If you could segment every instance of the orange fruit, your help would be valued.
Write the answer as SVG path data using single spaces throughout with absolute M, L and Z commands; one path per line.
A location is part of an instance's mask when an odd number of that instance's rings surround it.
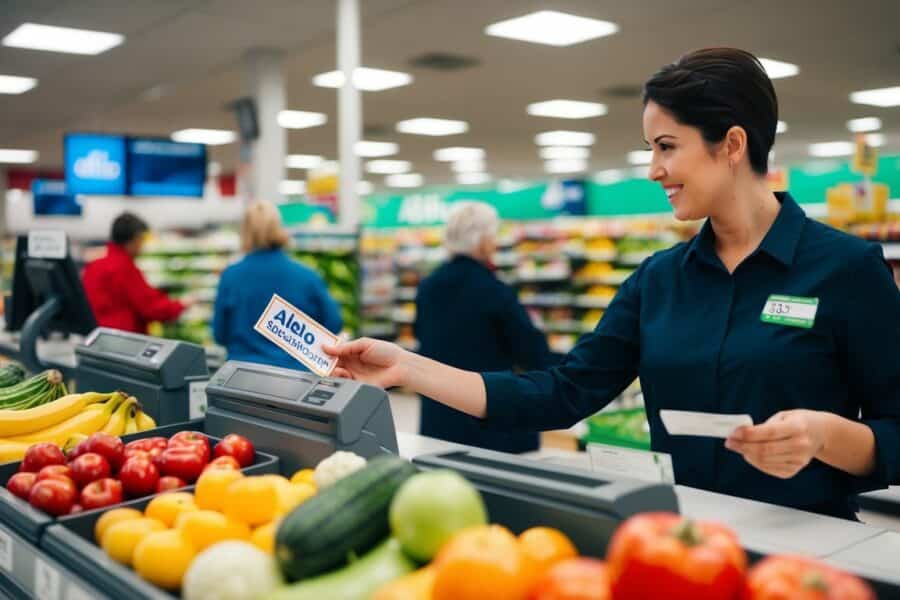
M 301 504 L 316 494 L 316 487 L 305 483 L 296 483 L 280 487 L 278 491 L 278 513 L 282 515 L 288 513 Z
M 175 529 L 150 533 L 138 544 L 134 552 L 133 562 L 135 571 L 144 579 L 167 590 L 176 591 L 180 588 L 185 573 L 196 555 L 196 551 L 182 531 Z
M 139 543 L 147 536 L 155 532 L 164 531 L 166 528 L 164 524 L 158 520 L 141 516 L 136 519 L 129 519 L 111 524 L 105 530 L 101 539 L 101 546 L 108 555 L 115 561 L 125 565 L 132 565 L 134 552 Z
M 222 504 L 225 492 L 231 483 L 244 477 L 243 473 L 238 470 L 214 468 L 204 471 L 197 481 L 195 491 L 195 502 L 198 508 L 218 511 L 222 511 Z
M 186 511 L 196 511 L 198 508 L 195 503 L 193 494 L 186 492 L 168 492 L 155 497 L 150 501 L 145 510 L 145 516 L 156 519 L 164 523 L 169 528 L 173 527 L 175 521 L 179 514 Z
M 274 555 L 275 537 L 280 521 L 280 519 L 258 527 L 252 531 L 250 538 L 251 543 L 270 555 Z
M 290 479 L 291 484 L 300 483 L 307 483 L 315 487 L 314 469 L 306 468 L 298 471 L 294 473 Z
M 279 498 L 278 489 L 280 485 L 289 485 L 289 483 L 282 484 L 279 480 L 264 476 L 253 476 L 239 479 L 231 483 L 226 490 L 223 499 L 223 512 L 228 517 L 254 527 L 265 524 L 273 520 L 278 511 Z
M 436 569 L 432 600 L 480 600 L 488 598 L 492 600 L 523 600 L 526 596 L 531 580 L 528 574 L 528 560 L 523 554 L 516 538 L 507 528 L 497 525 L 488 525 L 468 528 L 456 534 L 444 545 L 436 559 Z
M 218 542 L 228 540 L 247 540 L 250 536 L 250 529 L 244 524 L 230 519 L 223 514 L 212 510 L 183 511 L 176 519 L 175 528 L 182 531 L 198 552 Z
M 578 551 L 569 538 L 559 530 L 547 527 L 533 527 L 521 533 L 518 538 L 519 548 L 529 564 L 527 571 L 532 580 L 535 581 L 542 577 L 550 567 L 561 561 L 578 556 Z
M 144 516 L 142 512 L 136 509 L 130 508 L 115 508 L 107 511 L 100 516 L 95 525 L 95 538 L 98 543 L 101 542 L 104 532 L 111 526 L 116 523 L 127 520 L 141 519 Z

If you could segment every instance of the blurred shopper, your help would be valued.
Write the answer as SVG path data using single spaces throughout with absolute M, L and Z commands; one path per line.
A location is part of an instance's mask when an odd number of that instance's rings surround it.
M 163 292 L 150 286 L 135 263 L 135 259 L 141 252 L 149 227 L 144 221 L 135 215 L 127 212 L 118 216 L 113 222 L 106 256 L 93 261 L 85 267 L 82 278 L 85 291 L 99 326 L 145 334 L 150 321 L 173 321 L 193 302 L 189 300 L 176 301 L 170 298 Z
M 213 328 L 215 340 L 227 349 L 229 359 L 261 363 L 299 370 L 307 370 L 304 365 L 254 330 L 254 326 L 268 304 L 273 294 L 277 294 L 336 334 L 343 328 L 339 307 L 329 295 L 325 282 L 317 273 L 291 259 L 283 250 L 290 238 L 282 226 L 279 211 L 271 202 L 255 202 L 246 209 L 241 228 L 241 242 L 244 258 L 224 270 L 220 280 L 215 306 Z
M 689 53 L 652 76 L 644 86 L 643 135 L 652 152 L 649 176 L 664 189 L 678 220 L 707 219 L 697 237 L 651 256 L 624 282 L 593 333 L 583 336 L 559 367 L 517 375 L 461 370 L 406 351 L 387 342 L 362 339 L 332 349 L 341 358 L 335 373 L 383 386 L 402 385 L 480 419 L 485 427 L 526 431 L 567 427 L 603 408 L 640 375 L 654 451 L 671 454 L 678 484 L 854 520 L 857 494 L 900 483 L 900 297 L 881 247 L 810 220 L 788 193 L 772 193 L 766 179 L 769 153 L 775 140 L 778 106 L 775 90 L 760 60 L 745 51 L 714 47 Z M 669 433 L 660 416 L 661 409 L 749 415 L 754 425 L 738 427 L 727 439 Z M 442 323 L 448 334 L 463 325 L 454 317 Z M 712 434 L 715 416 L 705 416 L 699 424 Z M 482 352 L 481 338 L 465 347 L 475 356 Z
M 477 371 L 509 371 L 516 367 L 524 369 L 540 369 L 550 365 L 551 357 L 544 334 L 535 327 L 518 301 L 515 291 L 495 277 L 491 260 L 496 250 L 499 222 L 496 209 L 483 203 L 466 202 L 455 205 L 447 222 L 444 241 L 451 258 L 421 282 L 417 292 L 415 332 L 422 355 L 459 368 Z M 419 429 L 423 435 L 500 451 L 521 452 L 536 450 L 540 444 L 536 432 L 484 430 L 479 420 L 423 396 Z

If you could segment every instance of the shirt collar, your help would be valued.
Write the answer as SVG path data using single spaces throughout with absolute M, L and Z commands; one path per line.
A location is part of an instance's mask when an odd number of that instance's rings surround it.
M 764 252 L 785 266 L 789 266 L 793 264 L 797 246 L 806 220 L 805 213 L 787 192 L 775 192 L 775 196 L 781 204 L 781 208 L 774 222 L 761 243 L 757 252 Z M 708 218 L 700 231 L 689 244 L 682 261 L 682 267 L 694 255 L 712 264 L 719 264 L 715 249 L 715 236 Z
M 127 260 L 132 260 L 131 257 L 125 250 L 122 246 L 113 242 L 107 242 L 106 246 L 108 255 L 115 255 L 129 259 Z

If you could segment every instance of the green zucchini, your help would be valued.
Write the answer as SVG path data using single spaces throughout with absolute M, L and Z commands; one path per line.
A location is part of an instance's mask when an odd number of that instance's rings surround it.
M 364 556 L 342 569 L 286 586 L 267 596 L 264 600 L 366 600 L 383 585 L 414 571 L 417 566 L 403 553 L 400 543 L 395 539 L 389 538 Z
M 392 498 L 403 482 L 418 471 L 410 462 L 395 456 L 381 456 L 371 460 L 367 466 L 338 481 L 296 508 L 283 519 L 277 531 L 275 540 L 276 556 L 282 571 L 290 581 L 300 580 L 332 570 L 345 564 L 350 557 L 364 553 L 389 535 L 388 513 Z
M 49 394 L 55 396 L 46 401 L 56 399 L 67 392 L 60 372 L 56 370 L 48 370 L 7 388 L 0 388 L 0 409 L 14 409 L 31 405 L 36 398 Z
M 18 363 L 9 363 L 0 367 L 0 388 L 7 388 L 23 381 L 26 375 L 24 370 Z

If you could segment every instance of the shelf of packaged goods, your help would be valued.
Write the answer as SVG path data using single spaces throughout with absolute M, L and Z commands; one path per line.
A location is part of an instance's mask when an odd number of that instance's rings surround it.
M 360 329 L 360 335 L 370 337 L 392 337 L 396 335 L 397 329 L 394 324 L 386 323 L 363 323 Z
M 578 308 L 601 309 L 607 308 L 613 299 L 612 297 L 600 296 L 580 295 L 573 298 L 573 305 Z
M 184 245 L 147 245 L 142 250 L 142 258 L 182 256 L 220 254 L 237 254 L 240 250 L 239 244 L 216 246 L 210 246 L 191 244 Z
M 392 293 L 390 294 L 385 294 L 365 296 L 361 297 L 361 302 L 362 306 L 377 306 L 394 303 L 395 298 Z
M 519 264 L 519 258 L 517 254 L 513 253 L 498 253 L 493 258 L 493 262 L 494 266 L 499 268 L 514 267 Z
M 409 286 L 404 286 L 396 288 L 395 293 L 395 299 L 399 301 L 415 301 L 417 293 L 417 288 Z
M 883 251 L 886 260 L 893 260 L 895 261 L 900 260 L 900 242 L 882 242 Z
M 538 324 L 538 329 L 548 333 L 565 333 L 580 334 L 587 333 L 594 330 L 596 324 L 586 324 L 580 321 L 549 321 Z
M 415 322 L 416 316 L 414 311 L 412 311 L 401 309 L 395 309 L 392 314 L 392 319 L 395 323 L 406 324 L 411 324 Z
M 614 251 L 605 252 L 597 251 L 589 251 L 567 250 L 566 253 L 571 259 L 592 262 L 608 263 L 617 260 L 618 254 Z
M 534 283 L 559 282 L 568 280 L 571 276 L 571 271 L 567 269 L 565 270 L 560 269 L 551 271 L 524 271 L 520 270 L 516 272 L 516 277 L 517 283 L 523 284 Z
M 612 273 L 607 275 L 588 277 L 574 277 L 573 282 L 577 285 L 599 285 L 620 286 L 631 274 L 630 270 L 628 273 Z
M 520 295 L 519 299 L 521 304 L 526 306 L 543 307 L 566 307 L 571 306 L 573 302 L 573 298 L 571 294 L 563 293 L 557 294 L 538 294 Z
M 657 251 L 652 251 L 623 252 L 619 254 L 615 262 L 622 265 L 634 266 L 638 266 L 645 260 L 654 254 Z

